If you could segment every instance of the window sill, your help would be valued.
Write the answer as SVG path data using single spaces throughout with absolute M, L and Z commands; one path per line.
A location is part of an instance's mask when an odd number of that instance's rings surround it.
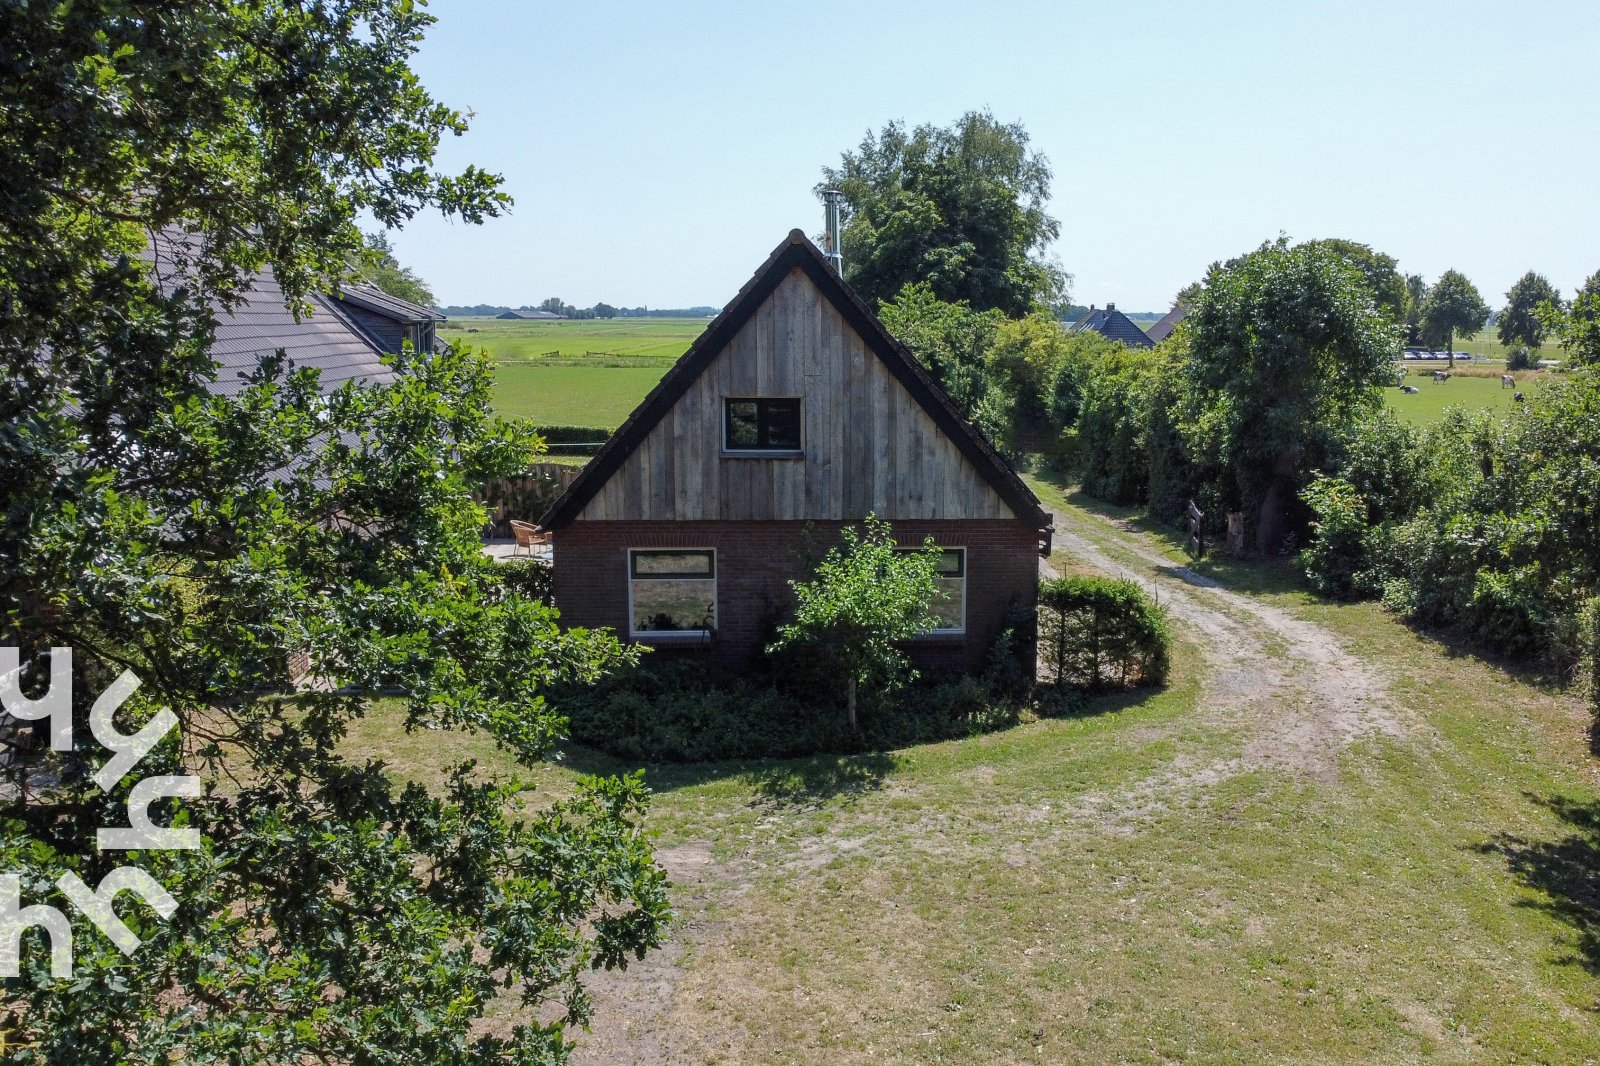
M 805 456 L 804 450 L 734 450 L 724 448 L 721 453 L 723 459 L 760 459 L 803 460 Z
M 630 639 L 636 642 L 659 642 L 674 643 L 692 641 L 707 641 L 714 635 L 714 631 L 699 630 L 695 631 L 682 630 L 639 631 L 630 635 Z

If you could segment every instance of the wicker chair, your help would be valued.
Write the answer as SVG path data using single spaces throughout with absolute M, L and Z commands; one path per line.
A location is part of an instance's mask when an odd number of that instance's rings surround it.
M 536 547 L 551 544 L 551 533 L 542 530 L 534 524 L 511 519 L 510 524 L 514 539 L 513 556 L 525 549 L 528 555 L 533 555 Z

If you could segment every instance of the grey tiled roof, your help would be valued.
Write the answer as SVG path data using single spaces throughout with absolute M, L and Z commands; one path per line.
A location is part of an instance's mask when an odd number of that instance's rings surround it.
M 1071 326 L 1071 332 L 1095 331 L 1112 340 L 1119 341 L 1131 348 L 1148 348 L 1154 346 L 1149 336 L 1122 313 L 1113 307 L 1092 310 Z
M 262 358 L 281 349 L 295 368 L 310 367 L 319 370 L 321 387 L 330 392 L 353 378 L 376 383 L 392 383 L 395 373 L 382 362 L 381 353 L 341 314 L 334 299 L 318 293 L 311 298 L 312 313 L 298 320 L 285 305 L 285 298 L 269 271 L 254 280 L 249 298 L 231 314 L 220 314 L 212 353 L 218 365 L 218 377 L 213 389 L 227 395 L 235 394 Z
M 394 296 L 366 283 L 354 283 L 341 288 L 337 298 L 389 316 L 398 321 L 412 323 L 445 321 L 447 316 L 432 309 L 418 305 Z
M 246 298 L 231 311 L 219 310 L 212 353 L 218 367 L 217 380 L 207 385 L 212 392 L 235 396 L 262 359 L 281 349 L 294 368 L 309 367 L 319 370 L 322 389 L 328 393 L 354 378 L 380 384 L 395 381 L 395 373 L 382 362 L 382 354 L 343 312 L 333 296 L 314 293 L 309 299 L 311 313 L 297 319 L 269 268 L 252 278 Z M 171 229 L 160 234 L 144 255 L 168 287 L 182 281 L 184 253 L 197 239 Z
M 1169 336 L 1177 325 L 1185 318 L 1186 314 L 1181 307 L 1175 305 L 1172 309 L 1147 330 L 1145 331 L 1150 340 L 1158 344 Z

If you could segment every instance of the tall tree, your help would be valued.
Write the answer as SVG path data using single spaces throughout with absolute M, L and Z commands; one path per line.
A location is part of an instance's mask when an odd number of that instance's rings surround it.
M 1187 430 L 1193 452 L 1220 466 L 1234 482 L 1232 496 L 1246 511 L 1254 511 L 1255 545 L 1263 553 L 1278 549 L 1289 529 L 1288 510 L 1306 479 L 1314 434 L 1328 432 L 1379 402 L 1378 384 L 1389 380 L 1395 337 L 1389 317 L 1375 307 L 1365 277 L 1346 257 L 1316 242 L 1292 247 L 1281 240 L 1212 271 L 1190 320 L 1188 373 L 1193 407 Z
M 387 234 L 381 231 L 365 235 L 365 253 L 355 266 L 357 276 L 389 294 L 421 306 L 430 307 L 434 305 L 434 296 L 428 285 L 414 270 L 399 263 Z
M 1558 300 L 1541 304 L 1536 312 L 1543 328 L 1563 345 L 1572 361 L 1581 366 L 1600 366 L 1600 270 L 1587 279 L 1583 287 L 1578 290 L 1571 304 L 1563 308 Z
M 1421 340 L 1421 319 L 1429 288 L 1423 276 L 1419 274 L 1405 275 L 1404 282 L 1406 293 L 1403 314 L 1403 320 L 1405 328 L 1405 343 L 1410 344 L 1418 344 Z
M 869 132 L 855 151 L 844 153 L 839 167 L 823 167 L 824 185 L 839 188 L 845 195 L 842 241 L 846 278 L 872 303 L 890 302 L 909 284 L 926 283 L 941 302 L 965 302 L 977 311 L 996 309 L 1013 318 L 1058 302 L 1067 282 L 1066 274 L 1044 257 L 1047 246 L 1059 233 L 1059 223 L 1045 211 L 1052 176 L 1046 157 L 1029 149 L 1029 137 L 1020 123 L 1004 124 L 986 112 L 970 112 L 949 127 L 923 125 L 909 131 L 903 123 L 892 122 L 876 135 Z
M 71 655 L 75 746 L 7 763 L 0 782 L 15 789 L 46 762 L 48 789 L 0 815 L 0 869 L 19 878 L 23 903 L 75 912 L 56 879 L 70 873 L 91 886 L 124 861 L 150 873 L 177 903 L 165 916 L 123 896 L 118 910 L 141 941 L 130 961 L 86 920 L 75 923 L 73 979 L 55 980 L 40 934 L 25 936 L 21 976 L 8 980 L 0 1020 L 15 1062 L 470 1063 L 561 1061 L 568 1024 L 589 1016 L 579 977 L 659 941 L 665 889 L 639 828 L 643 791 L 638 781 L 592 782 L 552 809 L 531 812 L 466 763 L 436 792 L 394 784 L 382 762 L 353 755 L 345 735 L 363 715 L 401 716 L 410 728 L 478 731 L 524 762 L 548 752 L 561 724 L 541 695 L 551 680 L 586 677 L 627 656 L 608 636 L 559 630 L 551 609 L 507 586 L 481 553 L 480 479 L 521 469 L 538 441 L 489 413 L 486 360 L 461 351 L 401 355 L 395 383 L 327 387 L 269 355 L 242 388 L 212 389 L 215 320 L 268 267 L 292 304 L 339 281 L 363 247 L 357 216 L 394 227 L 425 208 L 476 223 L 506 204 L 493 174 L 439 172 L 432 160 L 440 137 L 464 131 L 463 117 L 430 98 L 408 65 L 431 18 L 404 0 L 81 1 L 68 4 L 7 4 L 0 25 L 0 152 L 0 420 L 0 645 L 20 650 L 30 687 Z M 143 684 L 122 708 L 124 733 L 164 705 L 179 729 L 108 792 L 92 776 L 106 755 L 84 726 L 91 703 L 123 668 Z M 195 850 L 101 852 L 95 827 L 128 825 L 131 788 L 160 774 L 204 777 L 199 798 L 156 801 L 155 817 L 199 832 Z M 513 983 L 528 1006 L 527 1026 L 489 1033 L 479 1025 L 492 1001 Z M 302 655 L 323 684 L 296 689 L 288 662 Z M 146 258 L 158 234 L 165 252 L 158 269 Z
M 1372 294 L 1376 306 L 1399 322 L 1404 316 L 1407 294 L 1407 284 L 1397 270 L 1397 261 L 1392 257 L 1376 251 L 1366 244 L 1344 239 L 1332 238 L 1310 242 L 1327 248 L 1346 258 L 1361 272 Z
M 1482 329 L 1491 311 L 1475 287 L 1465 276 L 1454 270 L 1447 270 L 1431 288 L 1422 309 L 1421 320 L 1421 331 L 1424 341 L 1431 345 L 1443 344 L 1449 353 L 1449 365 L 1453 368 L 1454 357 L 1453 338 L 1458 334 L 1468 338 Z
M 1542 275 L 1529 271 L 1518 280 L 1507 293 L 1507 304 L 1498 321 L 1498 336 L 1501 344 L 1509 347 L 1520 344 L 1536 349 L 1541 347 L 1546 335 L 1546 330 L 1538 314 L 1538 308 L 1545 303 L 1558 308 L 1562 305 L 1559 290 Z

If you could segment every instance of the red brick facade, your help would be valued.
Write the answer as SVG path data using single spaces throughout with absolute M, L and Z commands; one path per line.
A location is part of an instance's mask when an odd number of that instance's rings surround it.
M 626 639 L 629 634 L 629 548 L 712 548 L 717 552 L 717 630 L 710 641 L 662 636 L 649 641 L 658 647 L 709 655 L 734 668 L 747 665 L 793 606 L 789 580 L 810 578 L 821 555 L 837 541 L 842 522 L 579 521 L 554 531 L 554 597 L 564 625 L 613 629 Z M 996 635 L 1014 604 L 1031 612 L 1036 602 L 1039 534 L 1022 522 L 1011 520 L 907 521 L 893 523 L 896 540 L 914 546 L 930 535 L 941 546 L 966 548 L 966 614 L 964 635 L 936 635 L 914 642 L 912 655 L 925 669 L 978 670 L 983 666 Z

